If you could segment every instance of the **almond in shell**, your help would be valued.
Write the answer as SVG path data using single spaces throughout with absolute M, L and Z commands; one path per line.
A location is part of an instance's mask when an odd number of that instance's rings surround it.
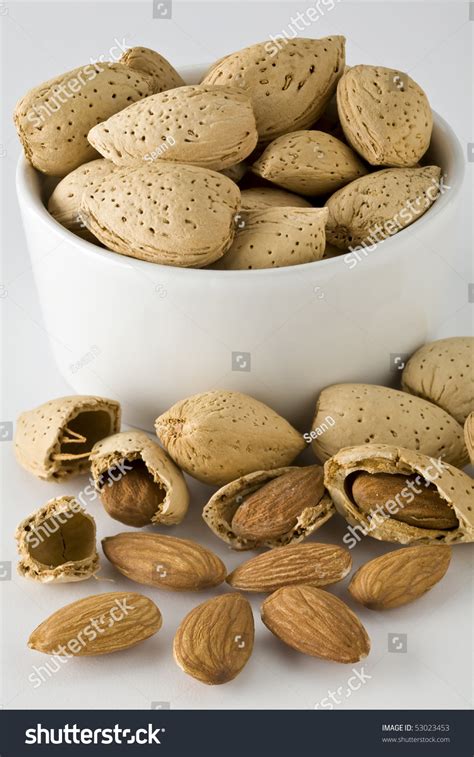
M 253 549 L 258 546 L 276 547 L 301 541 L 322 526 L 334 513 L 333 504 L 324 487 L 320 465 L 307 467 L 283 468 L 247 474 L 224 486 L 213 495 L 203 510 L 203 518 L 211 530 L 221 539 L 237 550 Z
M 313 196 L 331 193 L 367 173 L 365 166 L 351 148 L 336 138 L 324 132 L 315 130 L 302 130 L 281 136 L 270 144 L 253 166 L 254 173 L 290 191 L 303 195 Z
M 86 227 L 80 215 L 80 208 L 82 197 L 85 191 L 92 190 L 105 177 L 113 172 L 114 166 L 110 161 L 100 158 L 81 165 L 61 180 L 52 193 L 48 203 L 48 211 L 60 224 L 72 232 L 93 243 L 98 241 Z
M 133 70 L 142 72 L 151 78 L 152 82 L 153 92 L 156 93 L 182 86 L 186 83 L 166 58 L 157 52 L 151 49 L 143 47 L 131 47 L 124 52 L 119 61 Z
M 337 83 L 343 72 L 345 63 L 345 39 L 341 35 L 319 39 L 298 38 L 279 44 L 268 42 L 256 44 L 229 55 L 216 62 L 207 73 L 203 80 L 205 84 L 243 87 L 250 95 L 256 118 L 260 141 L 268 142 L 284 133 L 309 127 L 318 119 L 335 92 Z
M 204 483 L 220 486 L 254 470 L 271 469 L 291 463 L 304 448 L 305 443 L 301 435 L 283 418 L 265 404 L 247 395 L 235 391 L 215 390 L 182 399 L 155 420 L 156 433 L 172 458 L 180 468 Z
M 114 519 L 131 526 L 140 527 L 151 524 L 174 525 L 181 522 L 187 513 L 189 501 L 189 494 L 183 474 L 161 447 L 143 432 L 132 429 L 109 436 L 96 444 L 91 452 L 91 473 L 106 510 Z
M 133 70 L 122 63 L 108 63 L 96 62 L 64 73 L 30 90 L 17 104 L 14 115 L 15 125 L 27 159 L 38 170 L 49 175 L 64 176 L 82 164 L 99 157 L 87 139 L 87 134 L 91 128 L 132 103 L 154 93 L 152 78 L 143 72 Z
M 325 226 L 327 215 L 327 208 L 288 208 L 275 207 L 264 209 L 247 211 L 241 214 L 233 243 L 223 257 L 213 267 L 222 270 L 242 270 L 284 267 L 313 262 L 321 258 L 325 248 Z
M 341 250 L 353 249 L 358 246 L 371 246 L 400 231 L 421 217 L 434 203 L 440 193 L 441 169 L 435 165 L 419 168 L 392 168 L 372 173 L 357 179 L 335 192 L 326 203 L 329 211 L 326 233 L 328 241 Z
M 337 509 L 354 528 L 350 528 L 343 541 L 349 546 L 354 546 L 366 535 L 379 540 L 407 544 L 451 544 L 474 541 L 474 482 L 467 474 L 438 458 L 428 456 L 413 450 L 382 444 L 366 444 L 342 449 L 325 463 L 325 485 Z M 380 487 L 377 505 L 371 494 L 372 506 L 368 507 L 367 493 L 373 485 L 364 493 L 364 500 L 354 497 L 353 488 L 360 474 L 371 474 L 375 477 L 383 473 L 392 475 L 398 483 L 385 488 L 385 495 Z M 426 493 L 429 483 L 430 499 L 422 498 L 422 506 L 415 506 L 416 497 L 410 482 L 415 483 L 419 491 Z M 406 483 L 404 488 L 400 489 L 399 476 L 404 476 Z M 409 517 L 403 516 L 406 504 Z M 433 490 L 437 496 L 432 498 Z
M 318 459 L 324 461 L 338 452 L 341 448 L 369 443 L 392 444 L 396 441 L 397 446 L 418 451 L 423 454 L 442 459 L 455 466 L 462 467 L 467 464 L 467 453 L 464 442 L 462 426 L 442 409 L 425 400 L 391 388 L 369 384 L 333 384 L 323 390 L 318 398 L 313 428 L 319 428 L 328 414 L 336 422 L 313 441 L 313 449 Z
M 353 148 L 371 164 L 398 167 L 414 166 L 421 158 L 429 147 L 433 124 L 432 114 L 428 99 L 421 87 L 405 73 L 379 66 L 357 65 L 347 70 L 339 81 L 337 89 L 337 102 L 340 121 L 346 138 Z
M 312 208 L 311 203 L 306 199 L 296 194 L 274 187 L 251 187 L 241 190 L 241 207 L 243 211 L 264 209 L 274 207 L 291 207 Z
M 89 141 L 101 155 L 119 166 L 138 166 L 146 162 L 163 161 L 181 163 L 219 170 L 232 166 L 245 158 L 253 151 L 258 139 L 253 111 L 249 97 L 244 91 L 237 88 L 196 85 L 188 85 L 153 95 L 133 104 L 91 129 L 88 135 Z
M 231 246 L 235 230 L 235 218 L 240 206 L 240 190 L 234 182 L 221 174 L 200 167 L 156 161 L 137 168 L 119 168 L 82 197 L 81 215 L 88 228 L 106 247 L 121 254 L 161 264 L 182 267 L 202 267 L 214 262 Z
M 438 405 L 463 425 L 468 415 L 474 411 L 474 337 L 451 337 L 426 344 L 416 351 L 409 359 L 402 373 L 402 386 L 404 390 Z

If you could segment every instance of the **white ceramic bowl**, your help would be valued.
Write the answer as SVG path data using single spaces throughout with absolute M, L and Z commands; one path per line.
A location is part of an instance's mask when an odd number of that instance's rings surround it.
M 451 222 L 464 171 L 463 153 L 456 137 L 446 121 L 436 114 L 428 162 L 440 165 L 447 175 L 449 188 L 417 222 L 385 241 L 354 266 L 341 257 L 277 270 L 223 271 L 172 268 L 128 258 L 83 241 L 59 225 L 45 210 L 49 183 L 22 158 L 18 164 L 17 189 L 31 259 L 46 326 L 59 371 L 76 393 L 106 395 L 121 400 L 127 424 L 152 430 L 154 417 L 179 399 L 213 388 L 235 389 L 249 394 L 269 404 L 305 432 L 309 428 L 318 391 L 330 383 L 348 381 L 391 383 L 393 355 L 410 353 L 431 336 L 437 325 L 437 304 L 440 292 L 429 262 L 433 246 L 449 255 Z M 202 69 L 183 72 L 187 81 L 196 80 Z

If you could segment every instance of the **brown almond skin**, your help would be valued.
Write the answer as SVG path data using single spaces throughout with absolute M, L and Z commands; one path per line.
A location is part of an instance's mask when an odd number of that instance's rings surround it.
M 308 655 L 343 663 L 354 663 L 366 657 L 370 650 L 370 642 L 367 632 L 358 618 L 346 604 L 336 597 L 321 589 L 306 585 L 283 587 L 272 594 L 263 602 L 261 612 L 263 622 L 272 633 L 295 650 Z
M 28 647 L 50 655 L 61 654 L 60 647 L 67 647 L 66 653 L 76 656 L 93 656 L 115 652 L 131 647 L 155 634 L 161 628 L 162 618 L 159 609 L 148 597 L 133 592 L 111 592 L 103 594 L 90 596 L 65 606 L 54 613 L 34 630 L 29 639 Z M 69 642 L 76 643 L 76 647 L 68 646 Z M 92 621 L 96 621 L 97 626 L 92 626 Z
M 239 593 L 228 593 L 209 600 L 196 607 L 184 618 L 175 635 L 173 649 L 175 659 L 179 667 L 187 674 L 208 685 L 222 684 L 233 680 L 246 664 L 252 652 L 254 639 L 254 624 L 252 611 L 249 602 Z
M 232 528 L 235 534 L 242 538 L 254 539 L 258 542 L 273 538 L 277 538 L 291 530 L 296 524 L 298 517 L 305 508 L 317 505 L 324 493 L 324 475 L 322 466 L 314 465 L 293 470 L 274 479 L 246 498 L 242 505 L 237 510 L 232 521 Z
M 459 524 L 458 520 L 453 510 L 441 497 L 435 487 L 431 484 L 425 488 L 423 481 L 419 481 L 420 477 L 415 475 L 408 476 L 395 474 L 383 473 L 372 474 L 368 473 L 360 473 L 352 484 L 352 495 L 355 502 L 362 511 L 368 514 L 380 505 L 383 509 L 386 503 L 399 495 L 399 501 L 406 504 L 397 512 L 392 514 L 388 509 L 386 514 L 399 521 L 422 528 L 445 530 L 457 528 Z M 417 489 L 422 489 L 421 494 L 410 490 L 414 499 L 410 502 L 400 495 L 401 490 L 409 488 L 407 482 L 413 482 Z
M 193 541 L 159 534 L 140 532 L 126 532 L 106 538 L 102 541 L 103 551 L 108 560 L 124 575 L 131 580 L 141 584 L 173 591 L 198 591 L 221 584 L 225 579 L 227 571 L 223 563 L 214 553 Z
M 115 482 L 111 480 L 102 487 L 100 493 L 101 500 L 108 514 L 116 520 L 129 526 L 142 527 L 151 523 L 153 517 L 158 511 L 166 495 L 166 490 L 154 482 L 143 461 L 135 460 L 127 464 L 134 467 Z
M 451 557 L 451 548 L 446 545 L 422 545 L 404 548 L 387 553 L 363 565 L 354 575 L 348 588 L 354 599 L 370 609 L 379 610 L 395 608 L 411 602 L 422 596 L 443 578 L 449 566 Z
M 350 571 L 352 564 L 351 556 L 348 550 L 336 545 L 307 542 L 303 544 L 292 544 L 270 550 L 241 564 L 226 579 L 227 583 L 234 588 L 251 592 L 272 592 L 284 586 L 303 584 L 319 587 L 334 583 L 343 579 Z

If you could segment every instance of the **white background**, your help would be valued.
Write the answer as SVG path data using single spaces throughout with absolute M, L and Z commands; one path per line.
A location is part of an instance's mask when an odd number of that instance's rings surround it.
M 381 614 L 358 608 L 348 598 L 345 581 L 331 588 L 358 612 L 373 642 L 369 659 L 352 667 L 312 659 L 287 649 L 264 628 L 259 619 L 260 596 L 252 600 L 256 623 L 255 651 L 246 668 L 234 682 L 221 687 L 207 687 L 186 676 L 174 664 L 171 653 L 172 637 L 181 619 L 196 604 L 225 589 L 194 595 L 165 593 L 138 586 L 119 577 L 105 560 L 99 580 L 60 586 L 40 586 L 15 576 L 15 547 L 12 536 L 18 521 L 59 493 L 77 494 L 87 482 L 87 477 L 58 485 L 39 482 L 22 470 L 14 461 L 11 442 L 0 443 L 2 466 L 1 537 L 0 561 L 12 561 L 12 580 L 1 582 L 3 675 L 0 705 L 6 708 L 150 708 L 155 701 L 174 708 L 312 708 L 341 686 L 340 708 L 469 708 L 472 672 L 472 617 L 471 546 L 456 546 L 450 570 L 442 582 L 416 604 Z M 55 369 L 36 297 L 14 190 L 14 169 L 20 150 L 10 118 L 15 103 L 30 87 L 69 69 L 106 55 L 117 40 L 156 48 L 177 67 L 209 61 L 287 29 L 292 15 L 310 6 L 305 2 L 173 2 L 172 20 L 152 19 L 152 0 L 146 2 L 0 3 L 3 50 L 1 165 L 3 169 L 3 265 L 0 283 L 3 336 L 3 402 L 0 417 L 13 421 L 20 411 L 70 391 Z M 474 21 L 469 21 L 468 3 L 395 2 L 359 3 L 343 0 L 305 31 L 306 36 L 346 35 L 348 64 L 367 63 L 391 66 L 408 72 L 428 93 L 433 107 L 452 124 L 465 150 L 474 137 L 472 125 L 472 42 Z M 142 590 L 160 606 L 165 622 L 158 635 L 135 649 L 107 657 L 71 660 L 37 689 L 28 680 L 34 669 L 49 659 L 26 647 L 28 634 L 53 611 L 73 600 L 106 590 Z M 472 283 L 472 164 L 468 164 L 466 189 L 452 237 L 456 253 L 454 268 L 444 264 L 446 281 Z M 199 513 L 211 490 L 194 485 L 191 512 L 183 525 L 165 532 L 195 539 L 217 551 L 231 570 L 245 557 L 227 550 L 202 523 Z M 473 311 L 465 296 L 458 301 L 445 301 L 440 336 L 470 333 Z M 353 550 L 354 567 L 386 551 L 386 546 L 369 538 Z M 97 501 L 89 506 L 97 520 L 99 539 L 126 529 L 106 516 Z M 317 533 L 317 541 L 338 543 L 344 534 L 344 522 L 336 517 Z M 407 634 L 407 653 L 388 652 L 388 633 Z M 353 667 L 371 677 L 358 691 L 345 696 Z

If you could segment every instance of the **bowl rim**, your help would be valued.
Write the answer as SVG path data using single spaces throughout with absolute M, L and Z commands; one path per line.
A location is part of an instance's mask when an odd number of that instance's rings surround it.
M 170 266 L 143 260 L 102 248 L 78 236 L 64 227 L 50 215 L 42 199 L 42 183 L 46 178 L 30 164 L 22 153 L 19 158 L 16 173 L 16 190 L 19 203 L 62 241 L 76 248 L 85 257 L 99 257 L 109 266 L 130 267 L 147 272 L 160 273 L 169 277 L 176 271 L 180 277 L 199 277 L 203 280 L 216 278 L 236 281 L 237 279 L 252 280 L 296 275 L 300 276 L 319 272 L 324 273 L 352 270 L 346 261 L 346 255 L 354 255 L 354 251 L 349 250 L 333 257 L 295 265 L 276 268 L 232 270 Z M 437 216 L 443 213 L 456 199 L 462 187 L 465 169 L 461 145 L 451 126 L 440 115 L 433 111 L 433 130 L 440 134 L 450 144 L 452 151 L 452 163 L 449 180 L 452 184 L 448 191 L 441 195 L 421 217 L 400 231 L 376 244 L 377 255 L 368 254 L 374 265 L 383 263 L 387 257 L 396 254 L 401 241 L 405 242 L 409 234 L 416 228 L 418 234 Z

